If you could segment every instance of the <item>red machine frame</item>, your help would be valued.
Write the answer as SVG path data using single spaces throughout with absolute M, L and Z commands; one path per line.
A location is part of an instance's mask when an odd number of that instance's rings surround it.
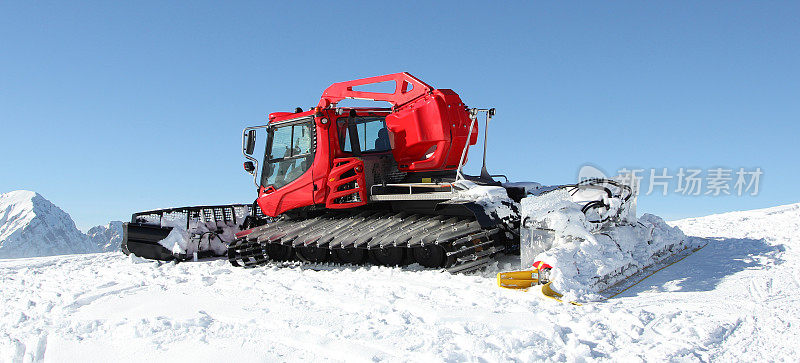
M 435 89 L 409 74 L 404 72 L 332 84 L 324 91 L 317 107 L 308 111 L 295 113 L 277 112 L 269 115 L 269 126 L 306 117 L 312 117 L 316 128 L 316 139 L 313 163 L 300 177 L 278 189 L 270 185 L 259 185 L 257 203 L 265 214 L 273 217 L 294 209 L 323 204 L 325 208 L 336 209 L 360 207 L 369 202 L 363 161 L 358 156 L 344 151 L 339 143 L 337 120 L 342 117 L 348 117 L 335 105 L 345 99 L 360 99 L 390 102 L 392 109 L 370 108 L 353 109 L 357 116 L 376 115 L 385 115 L 392 155 L 397 162 L 399 170 L 405 172 L 418 172 L 454 170 L 460 166 L 462 152 L 477 142 L 478 128 L 470 127 L 473 122 L 467 107 L 456 93 L 448 89 Z M 353 87 L 393 81 L 396 85 L 392 93 L 357 91 Z M 246 137 L 252 127 L 245 130 Z

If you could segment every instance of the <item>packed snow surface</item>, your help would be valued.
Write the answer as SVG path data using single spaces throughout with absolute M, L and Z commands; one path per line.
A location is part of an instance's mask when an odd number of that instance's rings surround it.
M 455 275 L 434 271 L 417 271 L 380 267 L 334 268 L 325 271 L 270 267 L 250 269 L 233 268 L 224 259 L 174 264 L 145 261 L 115 253 L 0 260 L 0 361 L 187 361 L 200 359 L 206 361 L 465 361 L 551 360 L 584 361 L 799 361 L 800 353 L 795 341 L 800 332 L 800 205 L 676 221 L 692 235 L 714 237 L 705 248 L 654 275 L 609 301 L 575 306 L 543 298 L 533 290 L 525 292 L 497 288 L 493 272 L 516 268 L 520 260 L 509 257 L 488 271 L 474 275 Z
M 42 256 L 64 254 L 98 252 L 102 250 L 85 235 L 77 229 L 74 222 L 68 214 L 37 193 L 31 191 L 19 190 L 0 194 L 0 258 L 12 258 Z

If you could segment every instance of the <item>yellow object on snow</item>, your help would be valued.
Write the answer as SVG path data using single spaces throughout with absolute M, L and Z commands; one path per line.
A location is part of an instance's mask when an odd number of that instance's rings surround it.
M 539 284 L 539 269 L 532 269 L 532 270 L 501 272 L 497 274 L 497 284 L 501 287 L 511 289 L 527 289 Z M 551 282 L 547 282 L 541 286 L 541 291 L 544 296 L 559 302 L 565 302 L 560 299 L 564 296 L 551 288 Z M 570 304 L 580 306 L 583 304 L 573 301 L 569 301 Z
M 564 302 L 560 299 L 564 296 L 551 288 L 551 282 L 548 282 L 542 286 L 542 291 L 543 295 L 551 299 L 555 300 L 559 302 Z M 569 303 L 577 306 L 581 306 L 583 304 L 573 301 L 569 301 Z
M 539 284 L 539 273 L 538 269 L 532 269 L 534 270 L 519 271 L 501 272 L 497 274 L 497 283 L 500 287 L 512 289 L 524 289 Z

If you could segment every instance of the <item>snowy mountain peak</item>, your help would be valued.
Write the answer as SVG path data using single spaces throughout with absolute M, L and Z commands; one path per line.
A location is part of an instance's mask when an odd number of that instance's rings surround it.
M 23 190 L 15 190 L 17 191 L 12 191 L 4 194 L 0 194 L 0 199 L 4 199 L 13 200 L 17 202 L 30 200 L 37 196 L 41 196 L 39 194 L 33 191 Z
M 94 245 L 98 246 L 100 250 L 105 252 L 114 251 L 119 251 L 123 235 L 123 222 L 119 221 L 112 221 L 105 225 L 101 225 L 93 227 L 87 231 L 87 234 L 91 239 Z
M 91 240 L 77 229 L 74 222 L 68 214 L 36 192 L 24 190 L 20 190 L 0 194 L 0 258 L 13 258 L 43 256 L 48 255 L 99 252 L 99 248 L 92 244 Z
M 50 203 L 36 192 L 24 190 L 19 190 L 6 193 L 0 195 L 0 241 L 4 240 L 20 228 L 24 227 L 35 217 L 36 213 L 35 209 L 48 209 L 47 203 Z

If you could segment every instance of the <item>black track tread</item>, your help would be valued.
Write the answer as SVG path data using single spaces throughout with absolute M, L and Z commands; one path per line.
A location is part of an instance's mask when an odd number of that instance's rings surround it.
M 315 242 L 318 237 L 315 240 L 314 236 L 321 236 L 320 231 L 324 231 L 328 227 L 332 227 L 341 223 L 335 219 L 321 219 L 319 222 L 311 225 L 307 228 L 302 229 L 297 232 L 293 239 L 292 245 L 295 247 L 301 247 L 308 246 Z
M 424 228 L 416 232 L 412 238 L 408 242 L 408 247 L 418 247 L 424 244 L 424 239 L 429 240 L 429 243 L 435 243 L 435 236 L 448 228 L 452 228 L 452 226 L 461 220 L 457 217 L 451 217 L 451 218 L 444 220 L 439 224 L 436 224 L 428 228 Z
M 363 212 L 341 220 L 337 220 L 334 218 L 330 218 L 331 223 L 326 224 L 323 228 L 314 229 L 304 234 L 302 243 L 307 246 L 309 245 L 313 246 L 322 247 L 330 244 L 331 241 L 335 240 L 334 236 L 354 225 L 360 223 L 371 215 L 367 212 Z
M 407 239 L 405 234 L 407 229 L 424 218 L 424 216 L 417 214 L 413 214 L 403 218 L 401 222 L 387 228 L 379 237 L 379 246 L 386 246 L 405 247 Z M 408 235 L 406 236 L 409 238 L 412 236 Z
M 348 222 L 340 224 L 340 226 L 334 230 L 329 234 L 322 238 L 326 240 L 329 248 L 342 248 L 344 241 L 342 237 L 352 234 L 359 224 L 363 223 L 369 219 L 373 215 L 371 214 L 368 215 L 360 215 L 353 218 L 348 221 Z M 348 247 L 350 245 L 344 245 L 344 247 Z
M 375 234 L 374 232 L 379 225 L 392 218 L 391 213 L 377 213 L 370 216 L 364 221 L 361 223 L 354 225 L 347 231 L 338 237 L 342 240 L 341 245 L 347 247 L 352 246 L 356 248 L 363 248 L 364 246 L 363 236 L 371 237 Z
M 392 227 L 403 222 L 403 216 L 395 215 L 385 219 L 377 220 L 368 226 L 366 231 L 355 237 L 354 244 L 357 247 L 361 247 L 367 245 L 371 248 L 373 241 L 378 240 Z
M 280 241 L 285 245 L 290 244 L 293 239 L 293 235 L 297 232 L 302 231 L 302 229 L 319 221 L 320 217 L 318 217 L 308 219 L 299 221 L 288 221 L 284 225 L 280 226 L 274 230 L 268 229 L 258 240 L 259 242 L 266 243 L 273 243 Z
M 448 271 L 459 272 L 466 272 L 482 267 L 495 254 L 505 249 L 499 240 L 499 229 L 483 230 L 475 219 L 451 216 L 433 216 L 381 210 L 369 210 L 360 212 L 333 212 L 306 219 L 298 220 L 284 218 L 269 224 L 255 228 L 249 235 L 231 242 L 228 252 L 229 261 L 235 266 L 251 267 L 278 263 L 269 259 L 268 253 L 269 245 L 276 244 L 298 247 L 310 247 L 334 250 L 344 248 L 356 248 L 369 250 L 401 247 L 407 249 L 406 253 L 412 253 L 411 249 L 431 245 L 440 245 L 445 248 Z M 294 262 L 312 267 L 321 264 L 310 262 Z
M 427 220 L 420 218 L 416 221 L 420 223 L 414 223 L 397 232 L 397 236 L 395 236 L 391 243 L 386 243 L 386 245 L 403 246 L 405 247 L 409 245 L 409 241 L 416 235 L 420 233 L 424 233 L 429 228 L 439 225 L 449 217 L 443 216 L 437 216 Z

